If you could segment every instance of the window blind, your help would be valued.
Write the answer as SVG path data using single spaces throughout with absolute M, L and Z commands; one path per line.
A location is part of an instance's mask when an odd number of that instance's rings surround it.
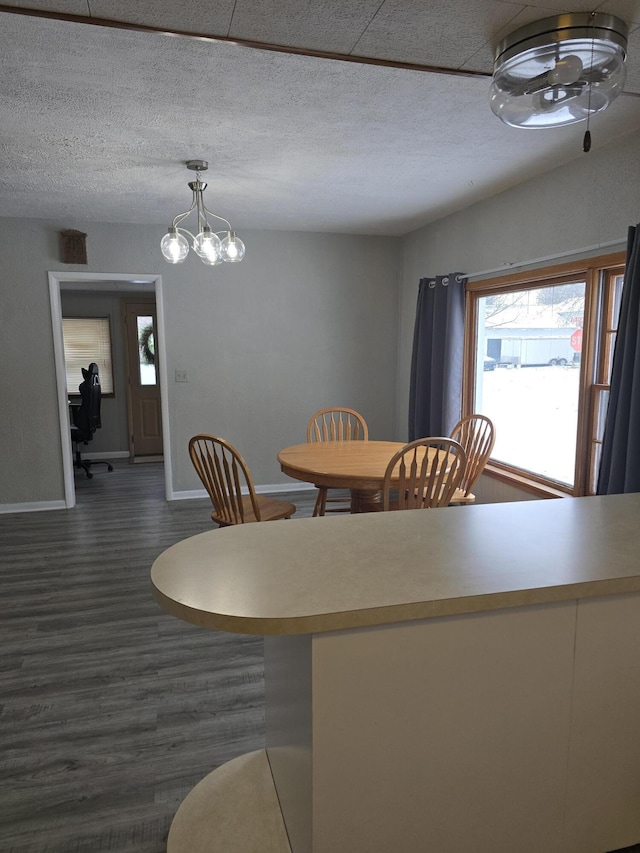
M 91 362 L 95 362 L 98 366 L 102 394 L 114 394 L 110 328 L 109 317 L 94 317 L 92 318 L 63 318 L 63 330 L 65 361 L 68 394 L 77 394 L 79 385 L 83 381 L 82 368 L 86 369 Z

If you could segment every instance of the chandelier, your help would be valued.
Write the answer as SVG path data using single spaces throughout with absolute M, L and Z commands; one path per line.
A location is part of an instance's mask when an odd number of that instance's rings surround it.
M 176 216 L 161 242 L 161 250 L 164 257 L 169 263 L 182 263 L 188 255 L 190 246 L 186 234 L 191 240 L 192 249 L 206 265 L 217 265 L 223 262 L 240 262 L 246 253 L 244 243 L 238 238 L 227 220 L 208 210 L 203 202 L 203 193 L 207 186 L 200 178 L 202 172 L 208 170 L 208 162 L 201 160 L 191 160 L 186 162 L 187 168 L 196 172 L 196 180 L 188 182 L 193 194 L 191 206 L 188 210 Z M 196 236 L 180 225 L 195 209 L 197 218 L 197 231 Z M 227 230 L 214 232 L 208 220 L 208 216 L 227 224 Z
M 506 37 L 496 49 L 491 97 L 491 109 L 507 125 L 524 128 L 542 128 L 563 126 L 582 121 L 607 108 L 622 90 L 625 80 L 625 65 L 628 29 L 626 23 L 612 15 L 591 12 L 558 15 L 525 26 Z

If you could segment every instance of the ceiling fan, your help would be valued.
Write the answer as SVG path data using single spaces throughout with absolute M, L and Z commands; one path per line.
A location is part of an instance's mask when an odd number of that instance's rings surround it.
M 623 21 L 612 15 L 596 13 L 576 13 L 550 17 L 521 28 L 504 39 L 496 48 L 490 102 L 492 110 L 503 122 L 514 127 L 533 128 L 557 127 L 582 121 L 607 108 L 622 90 L 626 77 L 625 65 L 628 29 Z

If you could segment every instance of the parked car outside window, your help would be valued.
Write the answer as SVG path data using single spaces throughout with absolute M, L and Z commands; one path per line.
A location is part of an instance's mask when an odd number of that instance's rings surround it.
M 496 366 L 496 360 L 488 355 L 484 357 L 484 371 L 491 371 L 495 370 Z

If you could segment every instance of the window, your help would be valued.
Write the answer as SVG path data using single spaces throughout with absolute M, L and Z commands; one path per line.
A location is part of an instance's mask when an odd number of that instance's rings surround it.
M 517 479 L 543 491 L 545 487 L 575 495 L 594 493 L 607 402 L 612 355 L 620 301 L 624 256 L 618 255 L 467 284 L 466 367 L 464 397 L 465 412 L 479 412 L 491 418 L 496 428 L 496 441 L 489 470 L 508 479 Z
M 599 330 L 595 371 L 595 381 L 592 387 L 592 406 L 590 414 L 590 427 L 588 465 L 588 494 L 594 494 L 597 483 L 597 476 L 600 463 L 602 442 L 609 395 L 613 354 L 618 326 L 622 294 L 623 276 L 621 271 L 608 270 L 605 274 L 601 290 L 601 321 Z
M 157 385 L 157 375 L 155 361 L 155 346 L 154 315 L 143 315 L 137 314 L 136 320 L 138 347 L 138 360 L 139 381 L 142 386 L 149 385 L 153 386 Z
M 79 384 L 83 381 L 82 368 L 86 369 L 92 361 L 98 365 L 102 395 L 113 395 L 114 391 L 112 365 L 110 322 L 108 316 L 99 318 L 63 318 L 63 332 L 67 390 L 68 395 L 77 395 Z

